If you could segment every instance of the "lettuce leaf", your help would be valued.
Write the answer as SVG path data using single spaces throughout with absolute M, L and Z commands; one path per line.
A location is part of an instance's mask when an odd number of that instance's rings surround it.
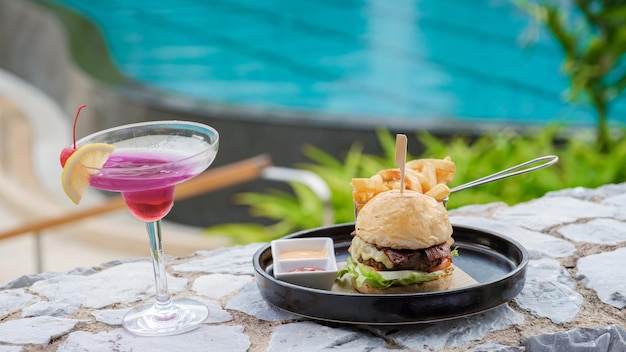
M 456 247 L 454 247 L 451 251 L 451 256 L 454 257 L 459 256 L 458 247 L 457 245 Z
M 443 274 L 446 270 L 431 272 L 409 271 L 410 270 L 401 271 L 401 275 L 396 275 L 400 272 L 388 272 L 390 273 L 394 273 L 394 278 L 386 278 L 383 272 L 376 271 L 367 266 L 360 263 L 355 263 L 350 256 L 347 258 L 346 265 L 342 270 L 338 272 L 337 277 L 340 278 L 347 274 L 350 278 L 354 279 L 357 285 L 360 286 L 366 284 L 374 288 L 381 289 L 387 288 L 393 286 L 400 286 L 416 284 L 432 280 Z

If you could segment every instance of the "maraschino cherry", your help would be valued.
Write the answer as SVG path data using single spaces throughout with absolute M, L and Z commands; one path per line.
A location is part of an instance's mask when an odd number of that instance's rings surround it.
M 80 106 L 79 106 L 74 120 L 73 127 L 73 146 L 64 148 L 63 149 L 60 155 L 60 160 L 61 166 L 65 166 L 65 164 L 67 160 L 76 150 L 76 128 L 78 117 L 80 113 L 80 111 L 87 105 L 82 105 Z

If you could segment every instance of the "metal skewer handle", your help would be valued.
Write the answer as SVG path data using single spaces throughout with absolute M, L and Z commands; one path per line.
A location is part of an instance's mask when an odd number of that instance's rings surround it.
M 541 169 L 552 165 L 558 161 L 558 156 L 549 155 L 547 156 L 542 156 L 501 171 L 484 177 L 458 186 L 450 189 L 450 193 L 454 193 L 463 190 L 499 180 L 522 174 Z M 532 167 L 527 167 L 530 165 L 536 164 L 541 162 L 543 163 Z

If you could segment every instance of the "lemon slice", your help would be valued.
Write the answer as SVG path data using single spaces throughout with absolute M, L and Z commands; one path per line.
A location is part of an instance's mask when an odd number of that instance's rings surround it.
M 97 169 L 101 168 L 108 159 L 110 155 L 114 150 L 115 146 L 104 143 L 91 143 L 83 146 L 77 149 L 67 160 L 62 173 L 62 185 L 66 194 L 75 204 L 79 204 L 82 197 L 89 184 L 89 180 L 92 175 L 97 173 Z

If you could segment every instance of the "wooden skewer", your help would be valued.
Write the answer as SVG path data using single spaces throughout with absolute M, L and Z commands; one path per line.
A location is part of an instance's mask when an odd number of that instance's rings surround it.
M 395 162 L 396 166 L 400 169 L 400 192 L 403 193 L 405 186 L 405 170 L 407 147 L 407 139 L 406 135 L 402 134 L 396 134 L 396 141 Z
M 263 169 L 272 165 L 271 158 L 267 155 L 263 154 L 245 160 L 212 169 L 186 182 L 180 184 L 176 186 L 175 195 L 174 200 L 180 200 L 233 185 L 253 180 L 259 177 Z M 74 212 L 54 218 L 34 222 L 11 230 L 0 233 L 0 240 L 27 233 L 40 231 L 49 228 L 73 222 L 97 215 L 106 213 L 126 207 L 125 203 L 121 195 L 109 198 L 101 205 Z

